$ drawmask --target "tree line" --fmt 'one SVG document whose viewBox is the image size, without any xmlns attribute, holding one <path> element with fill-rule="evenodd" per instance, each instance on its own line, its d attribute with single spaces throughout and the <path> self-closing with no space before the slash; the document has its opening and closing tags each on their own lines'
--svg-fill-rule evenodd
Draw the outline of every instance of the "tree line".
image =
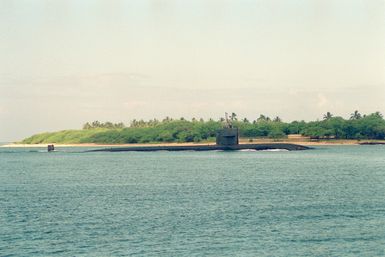
<svg viewBox="0 0 385 257">
<path fill-rule="evenodd" d="M 304 136 L 308 136 L 314 139 L 385 139 L 385 121 L 382 114 L 378 112 L 365 115 L 360 114 L 358 111 L 354 111 L 347 120 L 328 112 L 324 115 L 322 120 L 312 121 L 308 122 L 300 121 L 284 122 L 279 116 L 272 118 L 261 114 L 257 119 L 250 121 L 246 118 L 240 118 L 233 112 L 229 118 L 235 127 L 239 127 L 240 137 L 249 138 L 253 138 L 264 137 L 277 139 L 286 137 L 290 134 L 300 134 Z M 122 123 L 101 122 L 97 121 L 91 123 L 87 123 L 83 126 L 83 130 L 90 131 L 94 130 L 96 133 L 87 133 L 87 137 L 82 139 L 81 142 L 94 143 L 138 143 L 161 142 L 190 142 L 213 141 L 218 130 L 223 127 L 224 117 L 217 120 L 210 119 L 208 120 L 194 118 L 190 120 L 183 118 L 175 119 L 167 117 L 161 120 L 154 119 L 146 121 L 144 120 L 132 120 L 128 126 Z"/>
</svg>

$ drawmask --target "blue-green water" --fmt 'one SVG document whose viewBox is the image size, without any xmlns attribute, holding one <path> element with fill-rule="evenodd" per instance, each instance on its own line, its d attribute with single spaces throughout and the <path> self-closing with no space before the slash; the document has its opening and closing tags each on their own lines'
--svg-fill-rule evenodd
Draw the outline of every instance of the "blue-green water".
<svg viewBox="0 0 385 257">
<path fill-rule="evenodd" d="M 61 149 L 54 153 L 37 152 L 33 149 L 18 149 L 0 148 L 0 256 L 125 256 L 129 255 L 148 256 L 385 256 L 385 146 L 336 146 L 296 152 L 177 152 L 75 153 L 78 149 Z"/>
</svg>

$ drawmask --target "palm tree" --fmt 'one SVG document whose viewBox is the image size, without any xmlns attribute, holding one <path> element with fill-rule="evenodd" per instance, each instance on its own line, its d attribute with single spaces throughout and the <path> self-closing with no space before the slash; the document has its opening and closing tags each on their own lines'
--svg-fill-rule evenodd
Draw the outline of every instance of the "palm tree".
<svg viewBox="0 0 385 257">
<path fill-rule="evenodd" d="M 249 120 L 246 118 L 244 118 L 243 121 L 243 123 L 249 123 Z"/>
<path fill-rule="evenodd" d="M 92 127 L 88 121 L 87 123 L 83 125 L 83 129 L 85 130 L 93 128 Z"/>
<path fill-rule="evenodd" d="M 271 119 L 269 117 L 262 114 L 258 117 L 260 118 L 257 118 L 257 121 L 271 121 Z"/>
<path fill-rule="evenodd" d="M 352 120 L 356 120 L 361 119 L 362 116 L 361 115 L 358 111 L 359 110 L 355 110 L 353 114 L 352 112 L 350 119 Z"/>
<path fill-rule="evenodd" d="M 323 117 L 324 120 L 328 120 L 332 118 L 333 116 L 334 115 L 329 112 L 327 112 Z"/>
<path fill-rule="evenodd" d="M 266 116 L 262 114 L 260 114 L 260 115 L 257 119 L 257 121 L 265 121 L 266 120 Z"/>
<path fill-rule="evenodd" d="M 278 116 L 277 116 L 272 120 L 275 122 L 281 122 L 282 121 L 280 117 Z"/>
<path fill-rule="evenodd" d="M 100 128 L 101 127 L 101 123 L 98 121 L 93 121 L 95 122 L 91 122 L 93 123 L 91 124 L 93 128 Z"/>
<path fill-rule="evenodd" d="M 130 127 L 137 127 L 137 123 L 138 123 L 136 119 L 133 119 L 130 123 Z"/>
<path fill-rule="evenodd" d="M 168 122 L 173 121 L 171 120 L 173 119 L 168 116 L 165 117 L 167 118 L 164 118 L 162 122 Z"/>
<path fill-rule="evenodd" d="M 233 112 L 230 117 L 231 120 L 233 121 L 237 121 L 237 114 Z"/>
<path fill-rule="evenodd" d="M 378 111 L 373 114 L 378 117 L 383 118 L 383 115 Z"/>
</svg>

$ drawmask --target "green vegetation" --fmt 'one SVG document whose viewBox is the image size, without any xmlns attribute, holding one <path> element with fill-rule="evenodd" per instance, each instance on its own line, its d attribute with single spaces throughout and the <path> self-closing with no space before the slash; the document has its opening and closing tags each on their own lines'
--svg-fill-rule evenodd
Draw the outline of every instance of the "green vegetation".
<svg viewBox="0 0 385 257">
<path fill-rule="evenodd" d="M 138 143 L 175 142 L 195 142 L 214 141 L 216 133 L 223 125 L 223 117 L 218 121 L 211 120 L 206 121 L 194 118 L 190 121 L 183 118 L 177 120 L 167 117 L 161 121 L 155 119 L 147 121 L 141 120 L 133 120 L 129 126 L 125 126 L 122 122 L 116 124 L 109 122 L 102 123 L 97 121 L 85 124 L 82 130 L 70 130 L 48 133 L 37 134 L 22 141 L 22 143 L 28 144 L 49 143 L 88 143 L 111 144 Z M 231 113 L 230 118 L 234 126 L 239 128 L 241 138 L 256 138 L 260 137 L 276 139 L 284 138 L 290 134 L 301 134 L 304 136 L 308 136 L 313 139 L 374 139 L 381 140 L 385 139 L 385 121 L 382 115 L 378 112 L 367 115 L 362 115 L 357 111 L 351 114 L 350 119 L 345 119 L 341 117 L 335 116 L 329 112 L 325 114 L 323 120 L 308 122 L 302 121 L 284 122 L 278 117 L 271 119 L 263 114 L 253 121 L 246 119 L 238 119 L 236 113 Z"/>
</svg>

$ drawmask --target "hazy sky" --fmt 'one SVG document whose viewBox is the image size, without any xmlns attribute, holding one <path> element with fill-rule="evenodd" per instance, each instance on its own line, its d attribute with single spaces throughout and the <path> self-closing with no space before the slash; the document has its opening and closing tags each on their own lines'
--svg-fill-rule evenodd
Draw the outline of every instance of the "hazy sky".
<svg viewBox="0 0 385 257">
<path fill-rule="evenodd" d="M 327 111 L 346 117 L 356 109 L 364 113 L 379 111 L 385 113 L 385 0 L 274 0 L 256 1 L 246 0 L 78 0 L 0 0 L 0 141 L 18 140 L 37 132 L 81 127 L 84 122 L 94 120 L 127 122 L 135 118 L 190 117 L 219 118 L 225 112 L 235 112 L 240 116 L 255 120 L 261 113 L 271 116 L 278 115 L 288 121 L 295 119 L 315 120 Z"/>
</svg>

